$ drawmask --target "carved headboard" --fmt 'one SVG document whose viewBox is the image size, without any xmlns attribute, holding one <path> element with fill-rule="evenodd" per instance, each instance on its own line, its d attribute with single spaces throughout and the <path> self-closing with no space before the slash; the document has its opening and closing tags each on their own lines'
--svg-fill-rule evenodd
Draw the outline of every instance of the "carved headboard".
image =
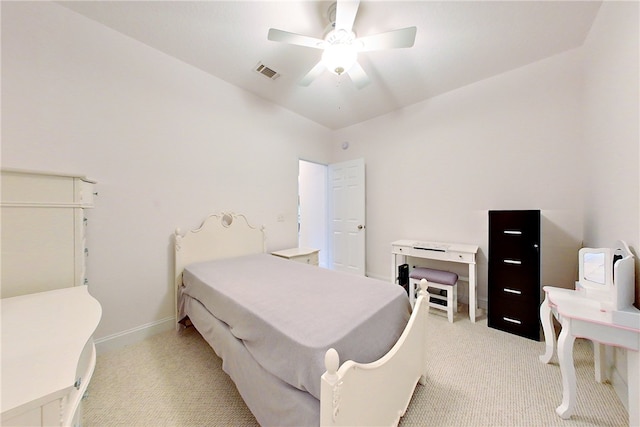
<svg viewBox="0 0 640 427">
<path fill-rule="evenodd" d="M 250 225 L 246 217 L 241 214 L 222 212 L 208 215 L 199 227 L 183 234 L 179 228 L 175 229 L 174 238 L 175 269 L 174 267 L 175 293 L 177 299 L 179 289 L 182 283 L 182 273 L 186 265 L 198 262 L 217 259 L 229 258 L 244 255 L 264 253 L 266 249 L 266 242 L 264 227 L 255 227 Z"/>
</svg>

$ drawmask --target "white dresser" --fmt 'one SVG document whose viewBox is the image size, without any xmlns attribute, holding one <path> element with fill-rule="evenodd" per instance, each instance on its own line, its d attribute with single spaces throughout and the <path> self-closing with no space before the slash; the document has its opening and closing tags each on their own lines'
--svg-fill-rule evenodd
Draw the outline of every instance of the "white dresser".
<svg viewBox="0 0 640 427">
<path fill-rule="evenodd" d="M 319 250 L 310 248 L 293 248 L 272 252 L 272 255 L 292 260 L 298 262 L 304 263 L 317 266 L 319 265 Z"/>
<path fill-rule="evenodd" d="M 87 388 L 95 367 L 96 357 L 92 336 L 101 318 L 101 306 L 88 292 L 87 286 L 72 287 L 27 295 L 1 299 L 2 371 L 0 405 L 2 426 L 79 426 L 81 421 L 80 401 Z"/>
<path fill-rule="evenodd" d="M 29 171 L 3 169 L 1 177 L 1 262 L 2 266 L 1 279 L 2 285 L 0 297 L 4 298 L 61 288 L 86 284 L 85 266 L 86 248 L 85 238 L 86 220 L 85 209 L 93 207 L 93 199 L 95 182 L 81 176 Z"/>
</svg>

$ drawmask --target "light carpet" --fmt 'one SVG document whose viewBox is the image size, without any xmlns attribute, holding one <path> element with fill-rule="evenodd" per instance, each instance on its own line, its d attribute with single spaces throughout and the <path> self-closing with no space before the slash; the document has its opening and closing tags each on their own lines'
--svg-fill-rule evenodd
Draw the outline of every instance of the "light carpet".
<svg viewBox="0 0 640 427">
<path fill-rule="evenodd" d="M 537 357 L 544 352 L 544 343 L 533 341 L 487 327 L 486 318 L 472 324 L 464 312 L 458 314 L 453 324 L 437 312 L 432 312 L 429 316 L 428 354 L 429 358 L 427 385 L 418 385 L 400 426 L 628 426 L 628 415 L 611 385 L 595 383 L 592 346 L 590 342 L 577 339 L 574 349 L 578 393 L 575 414 L 570 420 L 561 420 L 554 411 L 562 399 L 561 376 L 556 355 L 550 364 L 542 364 Z M 83 403 L 83 424 L 88 427 L 115 426 L 257 426 L 257 422 L 242 400 L 233 383 L 221 368 L 221 361 L 193 327 L 179 333 L 172 331 L 159 334 L 135 345 L 98 356 L 96 370 L 89 386 L 88 396 Z"/>
</svg>

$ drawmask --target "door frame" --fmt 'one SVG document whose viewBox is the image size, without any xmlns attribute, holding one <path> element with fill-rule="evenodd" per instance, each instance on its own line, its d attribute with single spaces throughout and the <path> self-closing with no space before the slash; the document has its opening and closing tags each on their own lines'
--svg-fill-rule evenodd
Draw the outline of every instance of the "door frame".
<svg viewBox="0 0 640 427">
<path fill-rule="evenodd" d="M 321 267 L 329 268 L 329 252 L 328 209 L 328 192 L 327 188 L 328 180 L 328 165 L 302 159 L 299 159 L 298 180 L 298 246 L 319 249 L 319 263 Z M 317 233 L 308 229 L 319 230 Z M 317 210 L 323 211 L 318 215 Z"/>
<path fill-rule="evenodd" d="M 331 223 L 333 201 L 331 195 L 330 170 L 332 166 L 341 165 L 352 167 L 356 166 L 361 174 L 362 187 L 358 196 L 361 200 L 359 224 L 350 224 L 351 243 L 356 232 L 359 236 L 360 253 L 357 260 L 357 269 L 348 261 L 354 261 L 352 253 L 347 255 L 347 265 L 338 269 L 344 271 L 348 271 L 359 274 L 366 275 L 366 219 L 365 193 L 366 187 L 364 165 L 364 159 L 360 158 L 349 161 L 328 164 L 323 164 L 299 158 L 298 187 L 298 247 L 308 247 L 320 250 L 319 259 L 320 266 L 334 270 L 334 244 Z M 308 212 L 308 203 L 312 203 L 311 210 L 323 205 L 324 214 L 318 218 Z M 307 233 L 308 227 L 317 227 L 322 230 L 318 233 Z M 354 248 L 349 248 L 348 244 L 341 252 L 351 252 Z M 324 177 L 312 176 L 315 174 L 321 175 Z M 363 227 L 358 231 L 357 226 Z M 314 201 L 318 201 L 317 206 Z"/>
</svg>

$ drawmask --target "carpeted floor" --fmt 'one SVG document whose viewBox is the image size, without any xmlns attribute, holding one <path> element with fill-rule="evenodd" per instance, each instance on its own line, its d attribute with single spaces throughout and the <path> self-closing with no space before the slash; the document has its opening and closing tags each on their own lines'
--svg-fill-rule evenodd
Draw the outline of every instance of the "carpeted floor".
<svg viewBox="0 0 640 427">
<path fill-rule="evenodd" d="M 594 381 L 593 356 L 590 342 L 577 339 L 574 350 L 578 391 L 576 413 L 570 420 L 561 420 L 554 412 L 562 397 L 560 370 L 555 356 L 550 365 L 540 363 L 538 356 L 543 353 L 544 344 L 488 328 L 483 318 L 473 325 L 464 312 L 458 314 L 453 324 L 437 312 L 429 315 L 428 382 L 426 386 L 418 385 L 412 401 L 400 426 L 628 426 L 628 416 L 610 384 L 599 384 Z M 83 424 L 88 427 L 113 426 L 256 426 L 257 422 L 245 405 L 228 376 L 221 370 L 221 361 L 192 327 L 178 334 L 174 331 L 162 333 L 135 345 L 99 356 L 87 399 L 83 402 Z"/>
</svg>

